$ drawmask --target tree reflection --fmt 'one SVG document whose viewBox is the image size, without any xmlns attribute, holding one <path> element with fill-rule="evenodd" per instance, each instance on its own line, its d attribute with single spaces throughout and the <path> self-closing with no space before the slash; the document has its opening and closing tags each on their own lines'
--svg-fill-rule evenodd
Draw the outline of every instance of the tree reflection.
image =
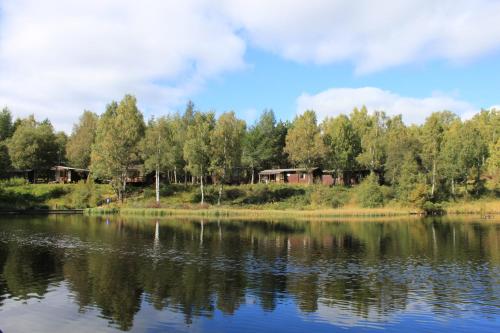
<svg viewBox="0 0 500 333">
<path fill-rule="evenodd" d="M 374 313 L 381 318 L 408 307 L 412 293 L 418 291 L 436 312 L 453 311 L 448 305 L 454 304 L 457 308 L 472 297 L 488 304 L 498 303 L 495 292 L 498 288 L 499 244 L 500 224 L 451 223 L 441 220 L 421 220 L 381 223 L 375 222 L 235 222 L 202 220 L 160 221 L 110 220 L 108 224 L 101 219 L 89 218 L 61 223 L 57 218 L 47 222 L 25 221 L 22 227 L 33 232 L 52 233 L 51 237 L 67 237 L 84 243 L 68 246 L 47 242 L 20 242 L 15 239 L 0 244 L 0 302 L 9 295 L 22 300 L 45 295 L 52 284 L 64 279 L 81 312 L 92 306 L 121 330 L 130 330 L 143 299 L 157 310 L 168 310 L 182 313 L 187 324 L 198 316 L 213 316 L 215 311 L 233 315 L 247 300 L 247 296 L 257 300 L 263 310 L 273 311 L 282 300 L 291 298 L 302 312 L 316 312 L 319 306 L 340 307 L 357 316 L 367 318 Z M 4 233 L 14 233 L 15 227 L 3 226 Z"/>
</svg>

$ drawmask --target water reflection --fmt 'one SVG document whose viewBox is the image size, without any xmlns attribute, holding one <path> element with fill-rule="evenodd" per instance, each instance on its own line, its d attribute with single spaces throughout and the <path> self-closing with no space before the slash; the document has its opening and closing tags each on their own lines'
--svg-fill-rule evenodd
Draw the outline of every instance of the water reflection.
<svg viewBox="0 0 500 333">
<path fill-rule="evenodd" d="M 192 325 L 198 318 L 221 322 L 217 313 L 237 316 L 239 309 L 247 322 L 268 314 L 286 325 L 295 320 L 294 329 L 307 328 L 311 322 L 323 324 L 318 331 L 347 326 L 360 326 L 367 329 L 391 324 L 395 327 L 403 323 L 401 316 L 427 316 L 439 327 L 440 320 L 475 319 L 469 322 L 477 331 L 499 322 L 500 308 L 500 256 L 499 247 L 500 223 L 449 222 L 442 220 L 422 220 L 379 222 L 237 222 L 202 220 L 175 220 L 171 221 L 107 219 L 76 216 L 43 218 L 17 218 L 0 220 L 0 323 L 8 320 L 3 316 L 4 308 L 16 303 L 27 303 L 34 298 L 54 306 L 47 296 L 56 291 L 75 305 L 77 313 L 101 317 L 119 330 L 129 330 L 144 325 L 154 327 L 161 324 L 153 320 L 139 324 L 133 320 L 142 312 L 160 311 L 181 315 L 184 325 Z M 252 326 L 262 331 L 271 330 L 270 326 Z"/>
</svg>

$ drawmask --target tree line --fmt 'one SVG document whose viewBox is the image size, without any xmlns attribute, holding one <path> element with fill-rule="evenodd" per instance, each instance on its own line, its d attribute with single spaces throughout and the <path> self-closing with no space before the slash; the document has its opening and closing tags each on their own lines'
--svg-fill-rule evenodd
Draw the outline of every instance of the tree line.
<svg viewBox="0 0 500 333">
<path fill-rule="evenodd" d="M 319 124 L 315 111 L 310 110 L 296 116 L 293 121 L 277 121 L 272 110 L 264 110 L 257 122 L 249 126 L 232 111 L 217 115 L 212 111 L 204 112 L 196 109 L 190 101 L 183 112 L 150 119 L 146 122 L 134 96 L 126 94 L 120 102 L 110 102 L 101 116 L 85 110 L 70 135 L 55 131 L 49 120 L 38 122 L 33 116 L 13 121 L 10 111 L 6 107 L 0 114 L 0 170 L 3 174 L 10 169 L 45 169 L 57 164 L 66 164 L 73 167 L 90 169 L 93 177 L 109 180 L 119 199 L 123 198 L 130 170 L 139 167 L 155 175 L 156 198 L 159 203 L 160 179 L 175 183 L 196 183 L 200 185 L 202 204 L 204 200 L 204 185 L 209 178 L 219 187 L 219 203 L 224 184 L 244 182 L 254 183 L 258 171 L 269 168 L 302 167 L 306 168 L 319 167 L 330 170 L 348 185 L 352 176 L 361 171 L 370 171 L 369 182 L 390 186 L 397 200 L 414 203 L 424 200 L 443 200 L 460 195 L 480 195 L 486 192 L 498 192 L 500 181 L 500 111 L 494 109 L 481 111 L 466 122 L 450 111 L 436 112 L 430 115 L 422 125 L 406 125 L 400 115 L 390 117 L 383 111 L 368 112 L 367 107 L 355 108 L 349 114 L 326 118 Z"/>
</svg>

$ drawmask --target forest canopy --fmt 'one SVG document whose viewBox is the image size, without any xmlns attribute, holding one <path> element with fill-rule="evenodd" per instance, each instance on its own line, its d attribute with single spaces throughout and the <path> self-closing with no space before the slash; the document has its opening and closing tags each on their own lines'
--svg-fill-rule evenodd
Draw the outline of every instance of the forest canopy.
<svg viewBox="0 0 500 333">
<path fill-rule="evenodd" d="M 345 179 L 344 185 L 350 185 L 351 174 L 362 171 L 372 175 L 364 184 L 370 192 L 374 186 L 385 186 L 390 188 L 396 200 L 416 204 L 427 200 L 438 201 L 461 196 L 480 196 L 490 192 L 497 196 L 500 189 L 500 110 L 482 110 L 470 119 L 464 120 L 448 110 L 432 113 L 421 126 L 404 124 L 401 115 L 389 116 L 383 111 L 356 108 L 338 116 L 318 119 L 314 110 L 308 110 L 289 121 L 276 120 L 273 110 L 264 110 L 255 124 L 247 124 L 233 112 L 216 113 L 198 110 L 192 102 L 188 103 L 184 111 L 145 121 L 134 96 L 126 95 L 120 102 L 112 101 L 101 115 L 85 110 L 68 138 L 63 132 L 56 132 L 49 120 L 37 121 L 34 116 L 14 120 L 9 109 L 5 108 L 0 112 L 0 177 L 8 177 L 9 171 L 23 169 L 46 169 L 58 164 L 90 169 L 92 177 L 109 180 L 120 198 L 126 189 L 128 170 L 139 167 L 156 176 L 157 198 L 160 179 L 164 182 L 199 184 L 203 201 L 203 184 L 209 180 L 222 188 L 225 184 L 254 183 L 258 172 L 268 168 L 315 167 L 334 172 Z"/>
</svg>

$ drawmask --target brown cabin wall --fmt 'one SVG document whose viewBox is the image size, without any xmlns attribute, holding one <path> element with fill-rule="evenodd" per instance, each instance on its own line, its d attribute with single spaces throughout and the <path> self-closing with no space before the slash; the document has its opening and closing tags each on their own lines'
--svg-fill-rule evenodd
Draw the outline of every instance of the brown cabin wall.
<svg viewBox="0 0 500 333">
<path fill-rule="evenodd" d="M 314 182 L 314 178 L 313 175 L 309 174 L 306 174 L 304 178 L 300 177 L 300 174 L 299 174 L 293 173 L 295 174 L 291 174 L 286 178 L 288 179 L 288 183 L 295 184 L 309 184 Z"/>
<path fill-rule="evenodd" d="M 324 175 L 322 175 L 322 183 L 323 185 L 327 185 L 329 186 L 334 185 L 334 177 L 333 179 L 332 175 L 326 174 Z"/>
</svg>

